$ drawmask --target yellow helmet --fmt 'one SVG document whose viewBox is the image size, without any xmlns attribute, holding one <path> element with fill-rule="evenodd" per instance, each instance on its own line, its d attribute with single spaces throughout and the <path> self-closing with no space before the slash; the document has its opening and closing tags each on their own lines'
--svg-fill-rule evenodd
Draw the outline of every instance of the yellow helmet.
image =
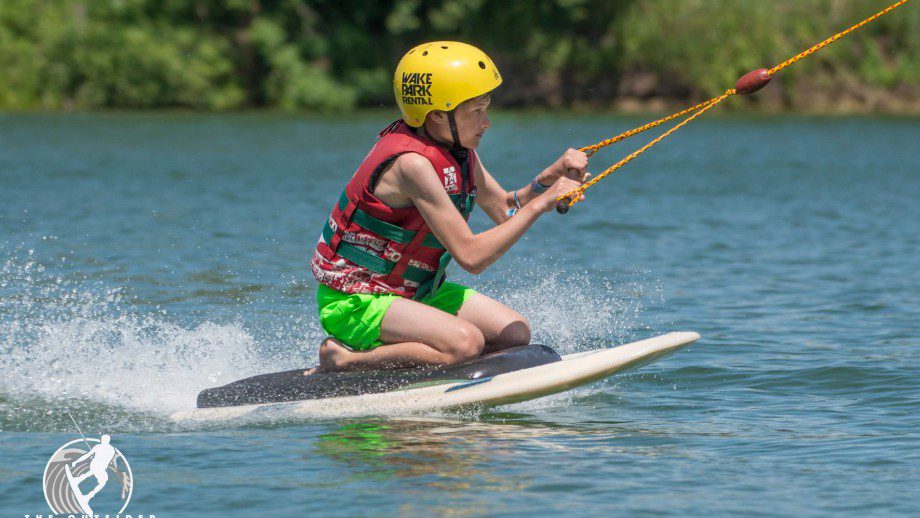
<svg viewBox="0 0 920 518">
<path fill-rule="evenodd" d="M 501 84 L 502 79 L 494 63 L 483 51 L 466 43 L 451 41 L 437 41 L 418 45 L 405 54 L 396 68 L 393 84 L 396 100 L 404 119 L 410 126 L 420 127 L 431 110 L 451 111 L 463 102 L 491 91 Z"/>
</svg>

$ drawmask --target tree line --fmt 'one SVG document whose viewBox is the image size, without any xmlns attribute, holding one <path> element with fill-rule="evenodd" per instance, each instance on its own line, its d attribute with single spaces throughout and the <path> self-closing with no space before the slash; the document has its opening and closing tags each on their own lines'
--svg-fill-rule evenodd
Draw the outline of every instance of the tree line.
<svg viewBox="0 0 920 518">
<path fill-rule="evenodd" d="M 414 44 L 434 39 L 456 39 L 478 45 L 493 57 L 506 79 L 496 98 L 501 106 L 596 107 L 652 107 L 707 98 L 726 90 L 745 71 L 775 63 L 885 7 L 887 0 L 773 0 L 769 2 L 726 0 L 399 0 L 388 2 L 369 0 L 3 0 L 0 4 L 0 110 L 131 109 L 183 108 L 215 111 L 257 108 L 333 111 L 392 104 L 391 74 L 400 56 Z M 781 73 L 782 87 L 765 90 L 749 103 L 780 109 L 917 111 L 920 69 L 920 12 L 908 4 Z"/>
</svg>

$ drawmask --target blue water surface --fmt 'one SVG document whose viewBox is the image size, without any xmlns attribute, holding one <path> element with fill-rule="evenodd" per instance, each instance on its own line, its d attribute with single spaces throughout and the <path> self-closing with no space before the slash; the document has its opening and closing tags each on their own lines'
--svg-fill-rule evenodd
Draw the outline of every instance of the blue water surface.
<svg viewBox="0 0 920 518">
<path fill-rule="evenodd" d="M 678 330 L 700 332 L 700 342 L 654 365 L 549 398 L 482 411 L 357 419 L 176 424 L 168 415 L 192 408 L 199 390 L 250 375 L 311 365 L 321 338 L 308 262 L 325 217 L 390 113 L 378 112 L 343 119 L 269 115 L 122 114 L 0 116 L 0 363 L 5 374 L 0 382 L 0 509 L 8 516 L 49 512 L 41 490 L 42 469 L 57 446 L 79 437 L 65 412 L 69 410 L 89 436 L 107 432 L 131 463 L 136 482 L 128 512 L 171 516 L 323 513 L 330 516 L 550 514 L 601 515 L 920 515 L 920 341 L 917 334 L 920 309 L 920 122 L 917 118 L 714 116 L 693 123 L 587 192 L 589 198 L 566 215 L 546 214 L 503 259 L 479 277 L 453 269 L 451 276 L 516 308 L 532 320 L 535 338 L 567 354 Z M 637 117 L 498 114 L 479 151 L 491 173 L 507 188 L 522 186 L 570 146 L 586 145 L 645 122 Z M 594 155 L 591 168 L 597 173 L 643 143 L 641 136 Z M 477 232 L 488 227 L 481 212 L 472 221 Z"/>
</svg>

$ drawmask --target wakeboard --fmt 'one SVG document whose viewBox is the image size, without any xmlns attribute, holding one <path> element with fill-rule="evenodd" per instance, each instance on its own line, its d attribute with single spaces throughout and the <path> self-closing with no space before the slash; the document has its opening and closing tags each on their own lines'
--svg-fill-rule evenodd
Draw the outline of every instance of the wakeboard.
<svg viewBox="0 0 920 518">
<path fill-rule="evenodd" d="M 223 420 L 270 414 L 278 418 L 293 417 L 318 418 L 413 414 L 436 410 L 496 406 L 524 401 L 564 391 L 653 362 L 675 352 L 700 338 L 695 332 L 676 332 L 622 345 L 561 356 L 548 346 L 535 344 L 507 349 L 454 366 L 363 372 L 341 372 L 304 375 L 305 368 L 256 376 L 202 391 L 197 398 L 197 409 L 173 414 L 174 420 Z"/>
</svg>

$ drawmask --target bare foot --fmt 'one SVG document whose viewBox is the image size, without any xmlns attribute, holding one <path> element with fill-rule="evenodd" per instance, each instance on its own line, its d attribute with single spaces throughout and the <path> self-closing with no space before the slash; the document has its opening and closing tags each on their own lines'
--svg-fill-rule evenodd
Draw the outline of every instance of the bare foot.
<svg viewBox="0 0 920 518">
<path fill-rule="evenodd" d="M 325 371 L 335 371 L 342 370 L 348 363 L 347 358 L 350 353 L 339 341 L 331 337 L 327 337 L 320 346 L 319 357 L 320 355 L 320 364 L 319 368 Z"/>
<path fill-rule="evenodd" d="M 327 372 L 322 366 L 323 365 L 318 365 L 314 367 L 303 371 L 303 375 L 305 376 Z"/>
</svg>

